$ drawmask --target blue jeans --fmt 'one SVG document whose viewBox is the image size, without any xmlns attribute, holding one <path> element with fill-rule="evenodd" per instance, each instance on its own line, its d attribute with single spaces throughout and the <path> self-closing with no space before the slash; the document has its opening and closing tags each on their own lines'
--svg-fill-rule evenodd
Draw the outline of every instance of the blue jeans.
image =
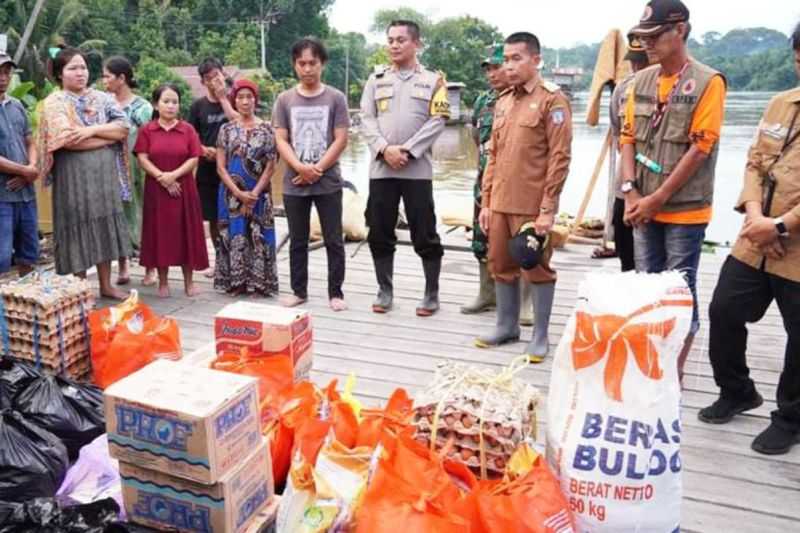
<svg viewBox="0 0 800 533">
<path fill-rule="evenodd" d="M 36 200 L 24 202 L 0 202 L 0 274 L 9 271 L 13 262 L 19 265 L 35 265 L 39 255 L 39 247 L 37 213 Z"/>
<path fill-rule="evenodd" d="M 692 293 L 694 302 L 692 322 L 690 333 L 694 334 L 698 331 L 700 326 L 696 285 L 699 262 L 707 224 L 697 224 L 687 225 L 652 222 L 634 229 L 634 258 L 637 272 L 656 273 L 673 270 L 681 271 Z"/>
</svg>

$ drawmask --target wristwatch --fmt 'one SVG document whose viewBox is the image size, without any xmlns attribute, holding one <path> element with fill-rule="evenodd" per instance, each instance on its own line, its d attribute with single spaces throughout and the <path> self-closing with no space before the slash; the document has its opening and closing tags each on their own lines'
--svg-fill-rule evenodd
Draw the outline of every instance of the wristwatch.
<svg viewBox="0 0 800 533">
<path fill-rule="evenodd" d="M 632 180 L 625 180 L 627 181 L 623 181 L 620 187 L 620 190 L 622 194 L 626 194 L 630 192 L 635 189 L 634 183 L 636 183 Z"/>
<path fill-rule="evenodd" d="M 789 233 L 781 216 L 774 219 L 774 223 L 777 231 L 780 237 L 789 237 Z"/>
</svg>

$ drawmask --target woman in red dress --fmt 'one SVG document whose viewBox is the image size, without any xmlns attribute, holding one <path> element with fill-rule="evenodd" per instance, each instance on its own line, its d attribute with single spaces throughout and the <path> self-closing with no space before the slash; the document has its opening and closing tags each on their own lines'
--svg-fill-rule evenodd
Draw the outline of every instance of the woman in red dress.
<svg viewBox="0 0 800 533">
<path fill-rule="evenodd" d="M 134 149 L 141 166 L 146 171 L 140 264 L 149 268 L 157 268 L 159 279 L 158 294 L 162 297 L 169 297 L 168 272 L 170 266 L 182 266 L 186 296 L 193 297 L 199 293 L 193 282 L 193 271 L 207 269 L 209 265 L 198 192 L 193 174 L 202 153 L 200 140 L 197 133 L 189 123 L 179 119 L 180 91 L 174 84 L 162 84 L 153 93 L 152 101 L 154 108 L 153 119 L 140 129 Z"/>
</svg>

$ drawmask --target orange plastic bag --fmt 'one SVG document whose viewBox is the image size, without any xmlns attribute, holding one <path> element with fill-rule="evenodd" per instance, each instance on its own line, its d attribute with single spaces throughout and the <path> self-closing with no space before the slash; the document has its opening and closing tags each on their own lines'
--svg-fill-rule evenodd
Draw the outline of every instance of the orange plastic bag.
<svg viewBox="0 0 800 533">
<path fill-rule="evenodd" d="M 271 437 L 271 450 L 273 454 L 273 474 L 276 486 L 284 485 L 294 453 L 300 453 L 307 463 L 313 466 L 326 438 L 331 430 L 335 439 L 348 448 L 354 448 L 358 433 L 358 422 L 351 406 L 343 400 L 336 390 L 337 380 L 333 380 L 323 392 L 310 382 L 300 382 L 278 394 L 279 414 L 278 419 L 272 422 L 266 431 Z"/>
<path fill-rule="evenodd" d="M 481 481 L 470 496 L 478 520 L 473 520 L 473 533 L 556 533 L 575 530 L 574 518 L 569 510 L 568 503 L 562 492 L 558 481 L 548 467 L 543 456 L 538 456 L 529 472 L 514 480 L 494 481 Z"/>
<path fill-rule="evenodd" d="M 280 395 L 291 387 L 293 383 L 293 363 L 290 357 L 281 355 L 265 357 L 248 357 L 245 348 L 242 353 L 223 353 L 212 363 L 211 368 L 255 377 L 259 379 L 259 403 L 263 428 L 268 428 L 271 421 L 279 417 L 280 403 Z"/>
<path fill-rule="evenodd" d="M 375 447 L 380 443 L 386 448 L 390 448 L 398 435 L 411 426 L 411 419 L 413 415 L 413 402 L 404 389 L 396 389 L 393 393 L 384 409 L 361 409 L 361 415 L 362 419 L 359 425 L 356 446 L 364 446 Z"/>
<path fill-rule="evenodd" d="M 470 533 L 470 523 L 462 514 L 461 508 L 467 504 L 465 495 L 458 487 L 446 468 L 441 455 L 431 451 L 427 446 L 413 440 L 409 434 L 403 433 L 398 439 L 394 453 L 381 459 L 364 497 L 363 503 L 356 516 L 357 533 L 371 533 L 394 532 L 401 530 L 405 533 Z M 475 477 L 452 465 L 455 477 L 471 485 Z"/>
<path fill-rule="evenodd" d="M 90 313 L 89 320 L 91 339 L 91 352 L 94 382 L 103 389 L 145 366 L 157 358 L 180 359 L 182 355 L 179 328 L 176 320 L 156 316 L 148 306 L 139 302 L 137 292 L 132 290 L 132 295 L 121 304 Z"/>
</svg>

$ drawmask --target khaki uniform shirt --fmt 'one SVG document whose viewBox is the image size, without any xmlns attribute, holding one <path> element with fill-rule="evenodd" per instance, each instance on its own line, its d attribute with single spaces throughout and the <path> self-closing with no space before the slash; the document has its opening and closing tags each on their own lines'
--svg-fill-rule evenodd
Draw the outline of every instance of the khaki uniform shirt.
<svg viewBox="0 0 800 533">
<path fill-rule="evenodd" d="M 536 78 L 524 86 L 504 92 L 497 101 L 489 153 L 489 161 L 483 178 L 482 205 L 500 213 L 537 216 L 541 207 L 548 208 L 552 213 L 557 210 L 559 197 L 568 173 L 571 158 L 572 118 L 569 101 L 556 85 Z"/>
<path fill-rule="evenodd" d="M 450 112 L 446 85 L 442 76 L 417 64 L 414 70 L 406 73 L 391 69 L 381 70 L 370 76 L 363 91 L 361 102 L 361 130 L 373 156 L 370 168 L 370 179 L 390 178 L 431 179 L 433 175 L 432 147 L 436 139 L 443 131 Z M 383 158 L 383 150 L 390 145 L 399 145 L 410 153 L 409 164 L 398 170 L 392 169 Z"/>
<path fill-rule="evenodd" d="M 800 107 L 800 87 L 778 94 L 772 99 L 763 115 L 754 141 L 749 151 L 744 180 L 744 187 L 736 206 L 736 210 L 743 211 L 745 204 L 751 201 L 764 202 L 766 188 L 764 179 L 769 173 L 777 180 L 769 217 L 778 217 L 790 212 L 800 217 L 800 138 L 796 139 L 781 156 L 781 151 L 787 139 L 792 118 Z M 780 260 L 767 259 L 752 242 L 739 237 L 732 252 L 734 257 L 754 268 L 761 268 L 763 263 L 766 272 L 796 282 L 800 282 L 800 232 L 795 232 L 782 241 L 787 254 Z M 797 116 L 792 135 L 800 130 L 800 115 Z"/>
</svg>

